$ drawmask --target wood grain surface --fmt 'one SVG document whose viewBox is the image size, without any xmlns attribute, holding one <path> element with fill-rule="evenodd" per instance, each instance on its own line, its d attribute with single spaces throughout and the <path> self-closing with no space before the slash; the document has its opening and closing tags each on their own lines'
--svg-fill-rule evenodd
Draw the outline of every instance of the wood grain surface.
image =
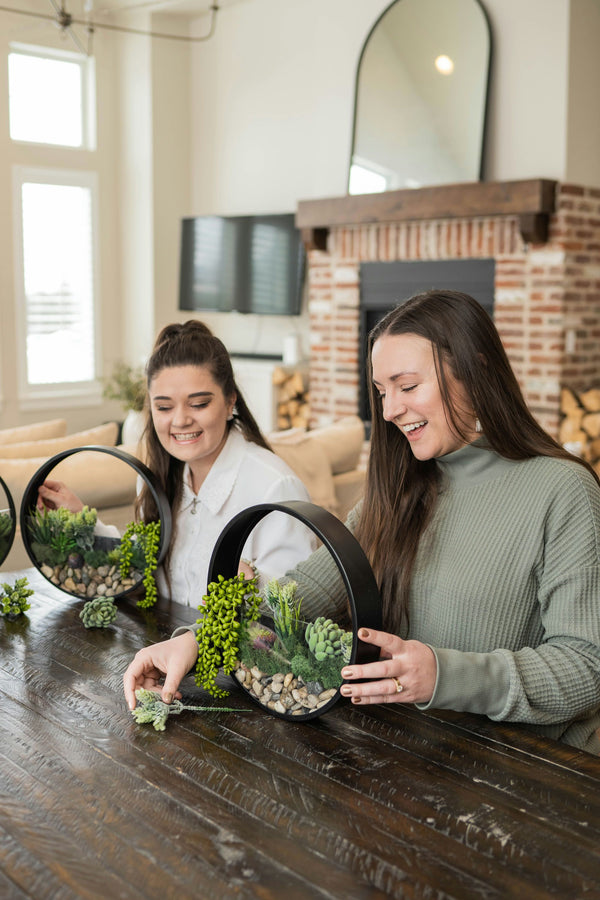
<svg viewBox="0 0 600 900">
<path fill-rule="evenodd" d="M 184 713 L 168 720 L 165 733 L 135 723 L 122 698 L 121 675 L 138 648 L 169 635 L 177 624 L 195 619 L 195 611 L 163 603 L 150 612 L 136 609 L 135 600 L 121 600 L 117 622 L 106 630 L 85 630 L 78 616 L 82 603 L 54 589 L 33 569 L 26 573 L 36 589 L 29 612 L 14 622 L 0 621 L 0 896 L 1 900 L 95 898 L 158 900 L 197 898 L 256 898 L 262 900 L 393 898 L 600 898 L 600 759 L 539 737 L 522 727 L 497 725 L 484 718 L 454 713 L 425 713 L 395 705 L 362 709 L 340 700 L 325 716 L 309 722 L 287 721 L 266 714 L 226 678 L 234 713 Z M 216 703 L 187 679 L 184 686 L 187 702 Z"/>
</svg>

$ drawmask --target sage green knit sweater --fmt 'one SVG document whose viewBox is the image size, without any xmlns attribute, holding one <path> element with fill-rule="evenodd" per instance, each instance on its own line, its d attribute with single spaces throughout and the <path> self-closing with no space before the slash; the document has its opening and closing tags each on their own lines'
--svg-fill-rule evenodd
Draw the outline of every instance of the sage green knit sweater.
<svg viewBox="0 0 600 900">
<path fill-rule="evenodd" d="M 483 714 L 493 719 L 528 723 L 541 733 L 594 753 L 600 753 L 600 742 L 595 732 L 600 726 L 600 489 L 588 471 L 577 463 L 542 457 L 516 462 L 501 458 L 481 440 L 437 460 L 444 476 L 436 515 L 422 542 L 411 587 L 409 637 L 430 644 L 437 658 L 438 672 L 433 698 L 421 708 L 444 708 Z M 304 595 L 303 612 L 307 618 L 343 611 L 347 600 L 336 567 L 323 548 L 293 571 Z M 349 515 L 347 525 L 352 531 L 360 514 L 360 505 Z"/>
</svg>

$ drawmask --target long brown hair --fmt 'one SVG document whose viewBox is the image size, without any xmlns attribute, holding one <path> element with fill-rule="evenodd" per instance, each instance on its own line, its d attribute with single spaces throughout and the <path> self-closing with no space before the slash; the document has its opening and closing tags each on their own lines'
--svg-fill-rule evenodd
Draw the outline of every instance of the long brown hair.
<svg viewBox="0 0 600 900">
<path fill-rule="evenodd" d="M 405 633 L 408 627 L 408 604 L 411 579 L 421 537 L 433 517 L 438 499 L 440 474 L 434 459 L 421 461 L 413 455 L 407 440 L 395 424 L 384 420 L 381 402 L 373 384 L 371 355 L 374 343 L 384 335 L 414 334 L 431 341 L 440 391 L 449 425 L 458 437 L 468 442 L 467 426 L 452 403 L 449 376 L 462 383 L 489 446 L 501 456 L 514 460 L 543 456 L 575 460 L 587 468 L 600 481 L 588 464 L 570 454 L 539 425 L 527 407 L 520 388 L 492 319 L 480 304 L 467 294 L 451 291 L 433 290 L 414 296 L 388 313 L 371 331 L 368 341 L 367 369 L 372 423 L 371 442 L 363 507 L 356 534 L 371 563 L 382 594 L 384 623 L 392 631 Z"/>
<path fill-rule="evenodd" d="M 158 335 L 151 355 L 146 367 L 147 385 L 149 389 L 154 378 L 164 369 L 189 365 L 207 368 L 227 400 L 235 398 L 234 418 L 226 423 L 229 431 L 236 424 L 246 440 L 270 449 L 244 399 L 235 381 L 231 359 L 224 345 L 205 324 L 197 320 L 189 320 L 184 323 L 176 323 L 165 326 Z M 176 532 L 176 519 L 183 492 L 183 475 L 184 463 L 170 455 L 161 444 L 155 430 L 150 407 L 146 403 L 146 422 L 142 440 L 144 446 L 146 463 L 167 495 L 172 511 L 174 524 L 170 546 L 164 561 L 164 572 L 169 585 L 169 563 Z M 144 484 L 136 500 L 136 518 L 143 518 L 145 522 L 158 520 L 158 511 L 149 488 Z"/>
</svg>

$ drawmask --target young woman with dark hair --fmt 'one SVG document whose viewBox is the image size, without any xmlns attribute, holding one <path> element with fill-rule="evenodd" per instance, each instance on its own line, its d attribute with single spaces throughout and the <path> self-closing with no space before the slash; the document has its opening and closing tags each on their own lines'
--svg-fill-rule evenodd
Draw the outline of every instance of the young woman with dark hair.
<svg viewBox="0 0 600 900">
<path fill-rule="evenodd" d="M 308 491 L 292 470 L 270 449 L 235 382 L 231 359 L 223 343 L 200 321 L 192 320 L 167 326 L 159 333 L 146 368 L 148 388 L 147 420 L 143 438 L 147 464 L 166 493 L 173 515 L 173 532 L 165 561 L 156 575 L 160 592 L 181 604 L 198 607 L 207 587 L 208 566 L 215 542 L 226 524 L 240 511 L 258 503 L 309 499 Z M 315 545 L 310 532 L 297 520 L 281 513 L 270 513 L 252 531 L 244 548 L 240 570 L 251 578 L 256 570 L 265 582 L 309 555 Z M 40 503 L 79 509 L 82 503 L 61 483 L 48 482 L 40 488 Z M 154 522 L 158 515 L 150 489 L 143 482 L 136 501 L 136 517 Z"/>
<path fill-rule="evenodd" d="M 544 432 L 529 411 L 491 318 L 474 299 L 462 293 L 434 290 L 415 296 L 386 315 L 370 334 L 368 359 L 372 414 L 371 448 L 364 499 L 353 509 L 346 523 L 362 545 L 374 571 L 382 597 L 385 632 L 362 629 L 358 637 L 381 648 L 378 662 L 343 667 L 341 692 L 357 704 L 400 702 L 484 714 L 495 720 L 521 722 L 546 735 L 594 753 L 600 753 L 600 483 L 594 471 Z M 344 615 L 346 598 L 330 555 L 323 547 L 289 573 L 299 584 L 305 617 Z M 157 669 L 166 674 L 165 688 L 172 693 L 187 669 L 170 641 L 161 647 Z M 194 652 L 189 637 L 175 638 Z"/>
</svg>

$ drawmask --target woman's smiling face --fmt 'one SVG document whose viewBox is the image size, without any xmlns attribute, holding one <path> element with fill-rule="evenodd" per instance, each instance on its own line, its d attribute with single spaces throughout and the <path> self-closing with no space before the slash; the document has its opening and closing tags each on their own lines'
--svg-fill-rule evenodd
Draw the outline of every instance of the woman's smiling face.
<svg viewBox="0 0 600 900">
<path fill-rule="evenodd" d="M 440 457 L 464 446 L 465 442 L 452 428 L 448 420 L 437 376 L 432 345 L 430 341 L 414 334 L 383 334 L 374 344 L 372 350 L 373 382 L 382 400 L 384 419 L 395 424 L 406 437 L 416 458 L 424 460 Z M 471 415 L 469 411 L 472 407 L 461 384 L 448 371 L 446 376 L 454 407 L 459 421 L 468 420 Z M 472 441 L 477 437 L 475 430 L 475 415 L 472 413 L 472 432 L 469 436 Z"/>
<path fill-rule="evenodd" d="M 165 368 L 159 371 L 150 384 L 149 391 L 152 419 L 160 443 L 168 453 L 177 459 L 190 464 L 191 470 L 206 474 L 224 446 L 228 432 L 227 421 L 231 414 L 236 398 L 225 398 L 221 387 L 215 382 L 209 369 L 204 366 L 185 365 Z"/>
</svg>

